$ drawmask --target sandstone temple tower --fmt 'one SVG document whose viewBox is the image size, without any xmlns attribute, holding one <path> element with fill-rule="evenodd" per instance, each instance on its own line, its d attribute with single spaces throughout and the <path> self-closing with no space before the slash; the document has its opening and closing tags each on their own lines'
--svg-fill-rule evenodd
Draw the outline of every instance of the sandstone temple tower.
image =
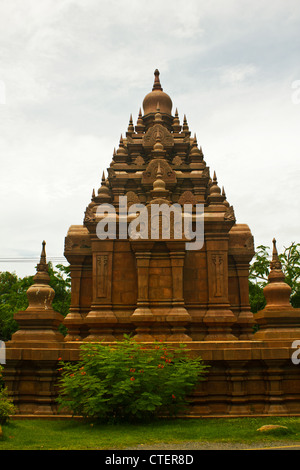
<svg viewBox="0 0 300 470">
<path fill-rule="evenodd" d="M 266 308 L 254 315 L 250 311 L 248 286 L 249 264 L 254 254 L 253 238 L 248 225 L 236 223 L 234 209 L 219 186 L 215 172 L 211 171 L 197 142 L 196 135 L 192 136 L 185 115 L 181 124 L 177 109 L 173 114 L 171 98 L 163 91 L 156 69 L 153 88 L 145 97 L 135 125 L 131 116 L 126 134 L 121 137 L 118 149 L 114 151 L 109 168 L 103 172 L 102 180 L 87 205 L 82 225 L 71 225 L 65 239 L 65 256 L 70 263 L 72 286 L 71 308 L 65 319 L 52 308 L 53 290 L 49 284 L 48 268 L 44 241 L 33 285 L 27 291 L 29 307 L 14 316 L 20 327 L 6 344 L 5 382 L 20 415 L 50 416 L 58 414 L 57 399 L 58 391 L 59 361 L 79 361 L 81 344 L 87 341 L 115 342 L 130 334 L 150 348 L 156 340 L 187 344 L 191 354 L 198 355 L 210 366 L 206 381 L 200 382 L 192 397 L 185 416 L 237 416 L 300 415 L 300 378 L 298 361 L 291 361 L 300 340 L 300 309 L 293 309 L 289 300 L 291 290 L 285 282 L 274 238 L 268 285 L 264 289 Z M 199 205 L 202 209 L 200 218 L 205 224 L 199 249 L 187 249 L 189 237 L 183 228 L 187 219 L 194 233 L 197 226 Z M 98 231 L 108 220 L 112 220 L 105 233 Z M 59 330 L 61 322 L 68 328 L 64 337 Z M 163 207 L 168 210 L 155 212 Z"/>
<path fill-rule="evenodd" d="M 152 90 L 143 100 L 143 115 L 141 109 L 135 126 L 130 116 L 127 134 L 120 139 L 119 147 L 114 153 L 106 178 L 104 174 L 99 189 L 94 192 L 86 210 L 83 225 L 71 226 L 65 241 L 65 255 L 71 266 L 72 284 L 72 303 L 69 315 L 64 319 L 69 331 L 66 340 L 112 340 L 122 338 L 124 333 L 132 333 L 141 341 L 157 339 L 172 340 L 247 339 L 252 333 L 253 319 L 248 300 L 248 267 L 254 252 L 252 236 L 248 226 L 236 223 L 233 207 L 227 202 L 224 190 L 220 190 L 215 173 L 212 174 L 204 159 L 202 149 L 198 147 L 196 136 L 192 136 L 185 115 L 181 124 L 177 110 L 172 115 L 172 100 L 162 89 L 157 69 Z M 204 244 L 201 250 L 191 251 L 184 250 L 186 240 L 172 237 L 172 226 L 169 239 L 145 237 L 141 239 L 121 238 L 99 240 L 95 229 L 101 217 L 97 216 L 98 205 L 109 203 L 116 209 L 117 220 L 121 219 L 120 198 L 126 195 L 128 207 L 134 204 L 142 204 L 149 208 L 154 204 L 179 204 L 183 209 L 187 203 L 195 210 L 196 204 L 204 204 Z M 127 218 L 127 224 L 135 216 L 129 214 Z"/>
</svg>

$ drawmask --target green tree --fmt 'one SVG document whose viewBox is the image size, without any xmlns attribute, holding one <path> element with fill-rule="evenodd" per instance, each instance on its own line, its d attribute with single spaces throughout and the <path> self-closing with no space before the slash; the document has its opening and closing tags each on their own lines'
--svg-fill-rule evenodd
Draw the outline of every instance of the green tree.
<svg viewBox="0 0 300 470">
<path fill-rule="evenodd" d="M 267 284 L 270 270 L 270 257 L 269 252 L 270 248 L 267 246 L 262 245 L 258 246 L 250 268 L 249 277 L 249 295 L 251 310 L 254 313 L 264 308 L 266 303 L 263 291 L 264 286 Z M 283 252 L 278 256 L 282 265 L 282 269 L 285 276 L 285 280 L 292 289 L 291 297 L 290 300 L 293 307 L 300 308 L 300 244 L 293 242 L 289 247 L 285 248 Z"/>
<path fill-rule="evenodd" d="M 28 301 L 26 293 L 28 289 L 33 283 L 33 276 L 27 276 L 23 278 L 19 278 L 15 273 L 11 273 L 7 272 L 0 272 L 0 340 L 7 341 L 11 339 L 11 335 L 18 329 L 18 325 L 13 316 L 18 311 L 26 310 L 28 306 Z M 68 313 L 70 304 L 71 292 L 70 286 L 71 286 L 69 267 L 61 265 L 57 265 L 55 270 L 50 262 L 49 263 L 50 286 L 55 290 L 55 297 L 52 305 L 54 310 L 60 313 L 64 316 Z M 65 328 L 61 325 L 60 331 L 65 334 Z"/>
</svg>

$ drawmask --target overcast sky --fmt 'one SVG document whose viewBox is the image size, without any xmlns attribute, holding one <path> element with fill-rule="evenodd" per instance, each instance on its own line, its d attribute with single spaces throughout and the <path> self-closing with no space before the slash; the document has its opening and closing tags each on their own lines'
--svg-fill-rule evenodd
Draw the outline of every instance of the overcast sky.
<svg viewBox="0 0 300 470">
<path fill-rule="evenodd" d="M 181 120 L 186 115 L 192 134 L 196 133 L 198 142 L 202 147 L 207 165 L 217 173 L 219 185 L 224 186 L 228 200 L 234 206 L 237 222 L 248 224 L 252 231 L 256 246 L 263 244 L 271 246 L 272 238 L 277 237 L 279 250 L 293 242 L 300 242 L 300 163 L 299 122 L 300 118 L 300 0 L 217 0 L 154 0 L 150 1 L 140 0 L 0 0 L 0 156 L 1 160 L 0 193 L 1 203 L 0 258 L 39 257 L 42 240 L 46 240 L 47 257 L 63 257 L 64 239 L 70 225 L 82 223 L 85 209 L 89 202 L 93 188 L 98 189 L 102 173 L 110 164 L 114 147 L 118 147 L 120 135 L 126 132 L 131 112 L 135 123 L 144 97 L 152 89 L 154 68 L 159 68 L 162 87 L 170 96 Z M 19 276 L 35 274 L 35 263 L 0 262 L 0 270 L 15 270 Z"/>
</svg>

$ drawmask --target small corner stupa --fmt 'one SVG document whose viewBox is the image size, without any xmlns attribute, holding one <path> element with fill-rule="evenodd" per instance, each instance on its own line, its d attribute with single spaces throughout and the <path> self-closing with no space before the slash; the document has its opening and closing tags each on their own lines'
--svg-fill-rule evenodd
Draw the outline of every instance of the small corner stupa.
<svg viewBox="0 0 300 470">
<path fill-rule="evenodd" d="M 55 294 L 54 289 L 49 285 L 50 277 L 48 273 L 48 264 L 46 260 L 45 241 L 43 241 L 40 262 L 37 264 L 36 273 L 33 279 L 34 283 L 27 289 L 27 296 L 29 305 L 25 311 L 20 311 L 14 314 L 14 318 L 20 327 L 12 336 L 11 342 L 15 344 L 22 342 L 35 344 L 36 342 L 41 343 L 46 347 L 48 343 L 63 341 L 63 335 L 59 332 L 58 327 L 63 321 L 63 316 L 59 313 L 53 310 L 52 304 Z"/>
<path fill-rule="evenodd" d="M 273 238 L 273 245 L 272 260 L 270 264 L 270 272 L 268 278 L 268 284 L 264 287 L 263 291 L 266 301 L 266 305 L 264 309 L 255 314 L 255 319 L 260 328 L 255 334 L 254 339 L 267 340 L 298 340 L 300 337 L 300 308 L 293 308 L 290 302 L 290 298 L 292 290 L 290 286 L 286 283 L 280 260 L 278 255 L 275 238 Z"/>
</svg>

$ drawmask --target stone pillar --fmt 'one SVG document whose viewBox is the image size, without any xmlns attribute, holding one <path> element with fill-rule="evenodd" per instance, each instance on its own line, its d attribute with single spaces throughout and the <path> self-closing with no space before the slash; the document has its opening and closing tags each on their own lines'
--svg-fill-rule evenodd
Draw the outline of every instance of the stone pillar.
<svg viewBox="0 0 300 470">
<path fill-rule="evenodd" d="M 177 243 L 173 244 L 171 243 L 167 244 L 170 251 L 170 258 L 172 274 L 172 308 L 166 319 L 172 326 L 171 334 L 168 338 L 168 341 L 177 341 L 181 342 L 188 341 L 192 341 L 191 337 L 186 334 L 186 325 L 191 321 L 191 317 L 185 308 L 183 290 L 183 272 L 185 256 L 184 244 Z"/>
<path fill-rule="evenodd" d="M 254 254 L 254 246 L 253 237 L 247 224 L 235 224 L 231 229 L 229 233 L 229 254 L 233 257 L 235 264 L 235 269 L 238 282 L 239 310 L 237 313 L 237 320 L 234 327 L 240 340 L 253 339 L 253 327 L 255 323 L 254 317 L 251 311 L 249 301 L 249 264 Z"/>
<path fill-rule="evenodd" d="M 153 242 L 136 241 L 138 242 L 130 242 L 136 258 L 137 279 L 138 285 L 138 290 L 137 307 L 131 316 L 131 320 L 136 327 L 136 332 L 135 339 L 139 341 L 145 341 L 143 342 L 153 341 L 154 339 L 150 332 L 154 321 L 154 316 L 149 305 L 149 271 L 151 255 L 151 249 L 153 245 Z"/>
<path fill-rule="evenodd" d="M 231 397 L 229 409 L 229 415 L 248 415 L 250 412 L 249 401 L 249 397 L 247 396 L 246 383 L 248 371 L 247 370 L 247 361 L 232 360 L 228 362 L 228 379 L 231 385 L 230 395 Z"/>
<path fill-rule="evenodd" d="M 228 236 L 215 233 L 208 233 L 206 236 L 206 245 L 207 255 L 209 298 L 208 299 L 208 309 L 204 318 L 204 322 L 208 329 L 208 332 L 205 338 L 206 341 L 225 340 L 234 340 L 238 339 L 232 333 L 232 326 L 237 319 L 230 309 L 228 294 Z"/>
<path fill-rule="evenodd" d="M 92 241 L 93 253 L 93 298 L 90 312 L 87 315 L 84 322 L 89 328 L 89 334 L 85 339 L 85 341 L 115 341 L 115 337 L 113 335 L 113 329 L 117 322 L 117 319 L 112 308 L 112 276 L 113 254 L 113 246 L 114 240 L 97 240 Z"/>
<path fill-rule="evenodd" d="M 285 403 L 285 399 L 284 392 L 282 386 L 283 374 L 286 361 L 271 359 L 273 360 L 265 360 L 266 370 L 266 381 L 267 388 L 266 392 L 267 398 L 267 402 L 265 408 L 265 413 L 269 415 L 287 415 L 287 409 Z"/>
<path fill-rule="evenodd" d="M 65 342 L 81 340 L 85 335 L 83 318 L 90 309 L 91 297 L 90 293 L 88 300 L 82 298 L 83 286 L 85 279 L 85 275 L 88 270 L 91 276 L 92 266 L 92 259 L 90 235 L 87 228 L 81 225 L 72 225 L 69 228 L 65 241 L 64 255 L 70 264 L 71 286 L 71 302 L 69 311 L 64 320 L 64 324 L 69 331 L 65 337 Z"/>
<path fill-rule="evenodd" d="M 82 274 L 82 264 L 75 265 L 71 265 L 70 271 L 71 277 L 71 303 L 69 311 L 64 320 L 64 325 L 67 327 L 68 331 L 67 335 L 65 337 L 65 341 L 75 341 L 81 339 L 80 330 L 83 323 L 83 319 L 80 312 L 80 290 Z"/>
</svg>

